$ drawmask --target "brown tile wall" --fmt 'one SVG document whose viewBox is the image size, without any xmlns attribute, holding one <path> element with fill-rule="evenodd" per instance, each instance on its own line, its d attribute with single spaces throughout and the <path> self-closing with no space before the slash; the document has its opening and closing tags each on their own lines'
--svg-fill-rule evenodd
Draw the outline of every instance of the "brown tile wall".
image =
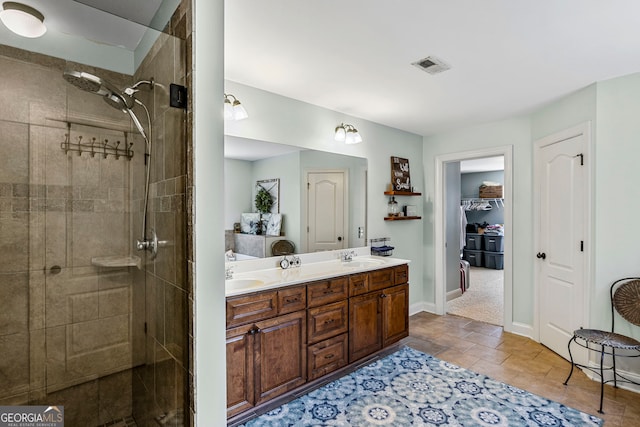
<svg viewBox="0 0 640 427">
<path fill-rule="evenodd" d="M 168 107 L 169 83 L 186 84 L 187 54 L 186 32 L 190 14 L 190 0 L 186 0 L 173 18 L 170 31 L 182 38 L 162 35 L 134 77 L 110 72 L 0 45 L 0 99 L 12 101 L 0 103 L 0 299 L 4 303 L 0 315 L 0 405 L 53 403 L 64 405 L 68 425 L 97 425 L 136 414 L 140 425 L 191 425 L 192 416 L 184 417 L 185 408 L 192 408 L 191 342 L 190 296 L 187 278 L 186 189 L 187 174 L 186 111 Z M 152 92 L 142 87 L 138 97 L 149 107 L 153 123 L 149 228 L 155 228 L 164 244 L 155 261 L 136 251 L 134 244 L 141 234 L 145 144 L 124 114 L 107 106 L 99 97 L 80 91 L 64 81 L 61 73 L 68 68 L 95 73 L 122 88 L 139 79 L 153 78 L 156 83 Z M 97 154 L 64 152 L 60 145 L 68 137 L 71 143 L 97 141 L 97 147 L 105 141 L 125 143 L 123 130 L 127 131 L 127 143 L 133 142 L 134 157 L 130 160 Z M 91 257 L 131 254 L 143 256 L 142 267 L 107 269 L 91 265 Z M 111 131 L 89 126 L 66 127 L 65 119 L 116 129 Z M 147 122 L 143 111 L 136 106 L 142 124 Z"/>
</svg>

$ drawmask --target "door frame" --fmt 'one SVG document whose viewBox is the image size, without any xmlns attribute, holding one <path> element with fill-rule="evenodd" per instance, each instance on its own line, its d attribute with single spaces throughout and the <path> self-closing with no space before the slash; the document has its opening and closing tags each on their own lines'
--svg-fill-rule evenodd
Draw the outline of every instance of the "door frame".
<svg viewBox="0 0 640 427">
<path fill-rule="evenodd" d="M 581 135 L 586 137 L 585 151 L 584 155 L 585 159 L 584 166 L 587 168 L 585 172 L 585 206 L 587 210 L 584 227 L 585 245 L 585 255 L 584 276 L 585 288 L 583 293 L 584 315 L 584 328 L 589 328 L 590 322 L 590 302 L 593 289 L 594 248 L 593 215 L 594 210 L 593 185 L 593 170 L 595 163 L 593 157 L 593 139 L 591 135 L 591 122 L 587 121 L 573 127 L 560 131 L 534 141 L 533 148 L 533 192 L 534 200 L 533 221 L 534 253 L 539 251 L 540 239 L 539 234 L 540 224 L 541 192 L 539 186 L 541 178 L 539 170 L 540 152 L 543 147 Z M 536 262 L 533 269 L 534 287 L 534 300 L 533 339 L 540 343 L 540 301 L 542 288 L 539 283 L 540 277 L 539 269 Z"/>
<path fill-rule="evenodd" d="M 504 240 L 504 311 L 503 326 L 505 331 L 513 331 L 512 298 L 513 286 L 512 282 L 513 242 L 512 190 L 513 176 L 513 145 L 502 146 L 441 155 L 436 157 L 435 190 L 435 269 L 434 273 L 435 283 L 435 313 L 442 315 L 446 313 L 445 250 L 445 232 L 444 228 L 445 216 L 445 199 L 446 195 L 444 175 L 446 163 L 490 157 L 504 156 L 504 184 L 503 188 L 504 208 L 504 229 L 505 233 Z"/>
</svg>

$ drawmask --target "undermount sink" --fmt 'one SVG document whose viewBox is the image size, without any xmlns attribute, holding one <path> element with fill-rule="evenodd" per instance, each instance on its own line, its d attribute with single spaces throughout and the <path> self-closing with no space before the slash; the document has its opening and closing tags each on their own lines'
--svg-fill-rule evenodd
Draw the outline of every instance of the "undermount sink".
<svg viewBox="0 0 640 427">
<path fill-rule="evenodd" d="M 248 278 L 246 279 L 229 279 L 225 280 L 225 286 L 226 290 L 231 291 L 235 290 L 248 289 L 257 287 L 262 286 L 265 282 L 261 280 L 257 279 Z"/>
<path fill-rule="evenodd" d="M 366 268 L 378 266 L 384 264 L 384 261 L 380 260 L 371 259 L 368 259 L 364 260 L 359 260 L 347 262 L 344 262 L 342 265 L 347 268 Z"/>
</svg>

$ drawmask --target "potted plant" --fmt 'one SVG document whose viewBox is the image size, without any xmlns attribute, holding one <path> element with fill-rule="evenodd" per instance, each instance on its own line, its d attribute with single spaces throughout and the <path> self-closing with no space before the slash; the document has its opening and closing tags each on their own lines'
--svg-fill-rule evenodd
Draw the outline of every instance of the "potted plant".
<svg viewBox="0 0 640 427">
<path fill-rule="evenodd" d="M 256 208 L 261 215 L 259 230 L 261 232 L 266 228 L 266 224 L 263 224 L 262 215 L 270 212 L 271 208 L 273 204 L 273 199 L 270 193 L 264 188 L 260 187 L 260 188 L 256 195 L 255 200 L 255 204 Z"/>
</svg>

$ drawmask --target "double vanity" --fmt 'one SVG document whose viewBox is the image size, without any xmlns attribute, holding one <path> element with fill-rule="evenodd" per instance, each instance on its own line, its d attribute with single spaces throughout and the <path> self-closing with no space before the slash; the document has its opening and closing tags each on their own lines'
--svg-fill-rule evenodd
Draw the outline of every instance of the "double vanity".
<svg viewBox="0 0 640 427">
<path fill-rule="evenodd" d="M 289 268 L 280 268 L 281 257 L 227 264 L 226 303 L 227 418 L 239 417 L 279 396 L 300 389 L 312 382 L 319 382 L 325 376 L 362 359 L 408 336 L 408 260 L 368 256 L 369 248 L 358 248 L 349 252 L 335 251 L 299 255 L 297 261 L 282 263 Z"/>
</svg>

